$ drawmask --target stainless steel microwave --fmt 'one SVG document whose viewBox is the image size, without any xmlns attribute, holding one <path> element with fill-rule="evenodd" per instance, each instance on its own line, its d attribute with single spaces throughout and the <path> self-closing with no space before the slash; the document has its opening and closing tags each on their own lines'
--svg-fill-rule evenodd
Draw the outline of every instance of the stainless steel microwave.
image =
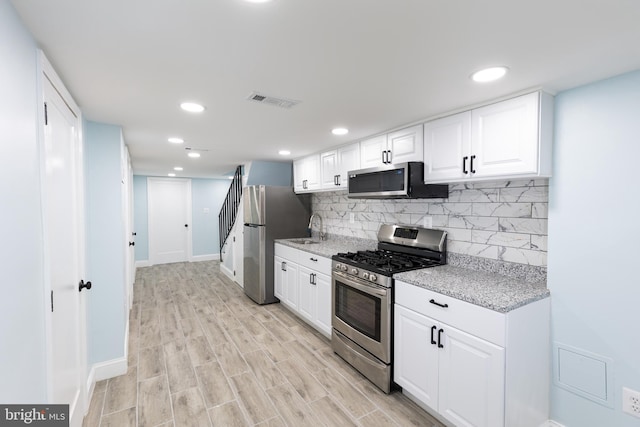
<svg viewBox="0 0 640 427">
<path fill-rule="evenodd" d="M 424 184 L 424 164 L 420 162 L 405 162 L 407 163 L 394 164 L 371 168 L 351 171 L 348 172 L 348 198 L 377 198 L 381 199 L 404 198 L 448 198 L 448 184 Z"/>
</svg>

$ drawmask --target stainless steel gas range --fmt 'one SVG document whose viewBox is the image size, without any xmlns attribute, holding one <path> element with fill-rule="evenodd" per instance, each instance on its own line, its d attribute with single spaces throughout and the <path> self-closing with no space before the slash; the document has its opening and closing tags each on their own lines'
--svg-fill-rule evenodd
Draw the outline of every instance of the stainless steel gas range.
<svg viewBox="0 0 640 427">
<path fill-rule="evenodd" d="M 332 349 L 339 355 L 386 393 L 391 391 L 392 378 L 393 330 L 393 274 L 406 271 L 437 266 L 446 264 L 446 231 L 411 226 L 382 224 L 378 232 L 378 250 L 342 253 L 332 256 Z"/>
</svg>

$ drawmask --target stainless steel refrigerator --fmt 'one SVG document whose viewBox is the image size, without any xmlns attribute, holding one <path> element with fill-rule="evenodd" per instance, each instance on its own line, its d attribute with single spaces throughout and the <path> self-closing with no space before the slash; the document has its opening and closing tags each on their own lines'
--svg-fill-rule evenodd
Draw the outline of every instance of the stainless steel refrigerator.
<svg viewBox="0 0 640 427">
<path fill-rule="evenodd" d="M 267 304 L 280 301 L 274 296 L 274 239 L 306 237 L 310 214 L 310 195 L 296 195 L 291 187 L 259 186 L 245 187 L 243 197 L 244 219 L 244 289 L 246 294 L 258 304 Z"/>
</svg>

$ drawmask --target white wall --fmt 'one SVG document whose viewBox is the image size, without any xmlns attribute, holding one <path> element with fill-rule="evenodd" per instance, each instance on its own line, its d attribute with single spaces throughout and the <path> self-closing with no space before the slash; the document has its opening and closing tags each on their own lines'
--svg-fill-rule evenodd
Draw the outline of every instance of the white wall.
<svg viewBox="0 0 640 427">
<path fill-rule="evenodd" d="M 606 391 L 613 394 L 614 408 L 609 408 L 556 386 L 552 387 L 552 418 L 569 427 L 611 426 L 624 427 L 640 426 L 640 419 L 621 413 L 621 389 L 623 385 L 640 391 L 640 278 L 638 274 L 638 263 L 640 259 L 640 192 L 638 185 L 640 158 L 640 71 L 559 93 L 556 98 L 554 170 L 550 185 L 549 217 L 548 283 L 552 298 L 552 341 L 612 359 L 613 389 Z M 573 376 L 581 381 L 595 383 L 591 364 L 575 364 Z M 553 363 L 557 368 L 557 358 L 554 354 Z"/>
<path fill-rule="evenodd" d="M 0 265 L 2 278 L 0 308 L 0 402 L 5 403 L 45 402 L 46 398 L 45 347 L 44 317 L 46 312 L 43 287 L 43 238 L 40 197 L 39 153 L 37 139 L 37 128 L 38 100 L 36 78 L 37 55 L 35 42 L 21 23 L 9 1 L 0 0 L 0 113 L 0 168 L 3 178 L 0 182 L 0 234 L 3 243 L 0 247 Z"/>
</svg>

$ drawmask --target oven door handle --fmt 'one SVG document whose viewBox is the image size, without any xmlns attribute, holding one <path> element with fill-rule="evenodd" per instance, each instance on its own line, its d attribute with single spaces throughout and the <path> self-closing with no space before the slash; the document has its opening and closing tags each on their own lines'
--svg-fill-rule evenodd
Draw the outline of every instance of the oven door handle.
<svg viewBox="0 0 640 427">
<path fill-rule="evenodd" d="M 334 277 L 335 276 L 339 277 L 344 284 L 352 287 L 366 293 L 382 297 L 387 296 L 390 289 L 383 289 L 370 285 L 364 285 L 359 283 L 345 275 L 340 273 L 334 273 Z"/>
</svg>

